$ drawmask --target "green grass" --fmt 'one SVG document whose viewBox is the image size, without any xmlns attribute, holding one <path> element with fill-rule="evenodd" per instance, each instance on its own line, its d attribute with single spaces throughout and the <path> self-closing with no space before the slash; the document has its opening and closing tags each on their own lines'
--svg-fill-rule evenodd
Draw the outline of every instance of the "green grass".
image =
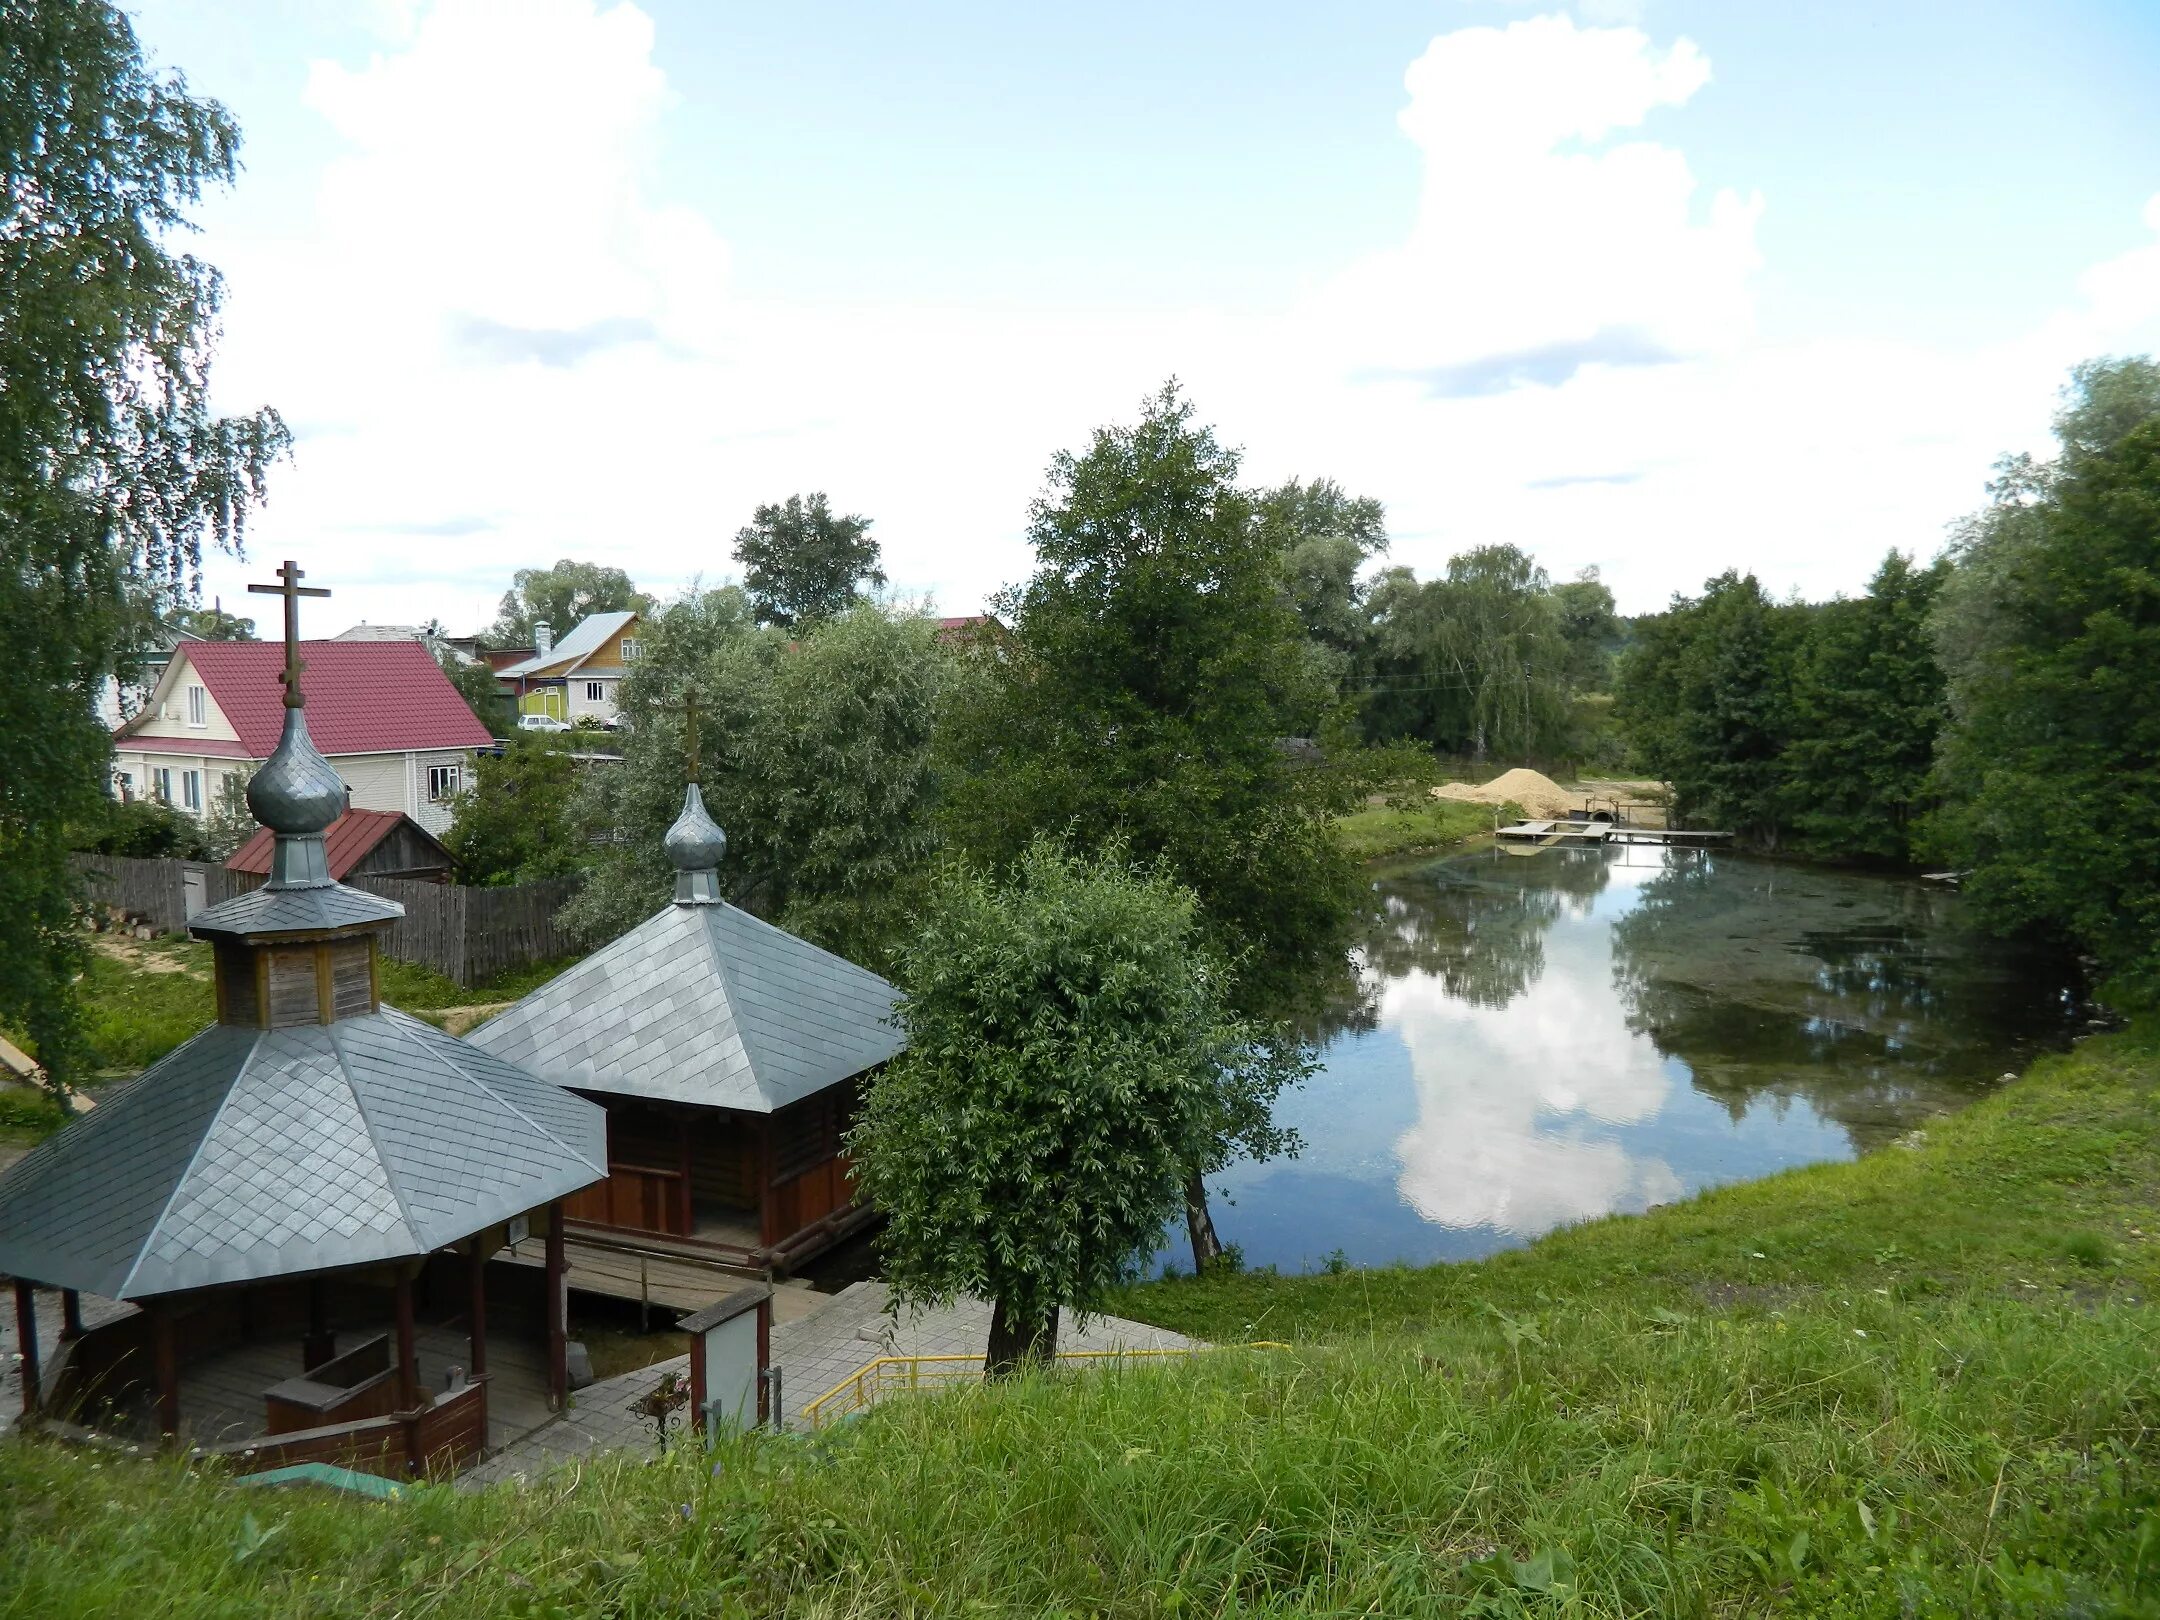
<svg viewBox="0 0 2160 1620">
<path fill-rule="evenodd" d="M 126 941 L 123 948 L 139 953 L 139 961 L 122 961 L 103 949 L 96 950 L 83 983 L 82 1003 L 92 1071 L 107 1075 L 136 1073 L 164 1056 L 215 1019 L 215 995 L 210 979 L 211 949 L 207 943 L 167 937 L 147 942 Z M 425 1018 L 447 1008 L 516 1000 L 579 959 L 570 957 L 525 966 L 467 988 L 424 966 L 385 957 L 381 961 L 381 989 L 384 1002 Z M 159 971 L 149 963 L 172 963 L 179 971 Z"/>
<path fill-rule="evenodd" d="M 1130 1289 L 1119 1309 L 1221 1338 L 1293 1340 L 1289 1351 L 1228 1351 L 1187 1364 L 897 1400 L 817 1442 L 749 1438 L 709 1456 L 609 1460 L 527 1490 L 423 1491 L 393 1505 L 250 1493 L 161 1464 L 86 1457 L 35 1444 L 0 1445 L 0 1613 L 28 1615 L 1411 1615 L 2160 1615 L 2160 1313 L 2149 1303 L 2160 1276 L 2160 1021 L 2084 1044 L 1906 1147 L 1584 1227 L 1478 1265 L 1298 1278 L 1210 1277 Z"/>
<path fill-rule="evenodd" d="M 1421 802 L 1384 804 L 1369 807 L 1337 819 L 1338 837 L 1351 856 L 1361 860 L 1449 848 L 1493 831 L 1496 813 L 1504 820 L 1514 819 L 1512 811 L 1496 812 L 1494 807 L 1466 802 L 1425 798 Z"/>
<path fill-rule="evenodd" d="M 43 1091 L 24 1086 L 0 1087 L 0 1146 L 29 1146 L 43 1139 L 66 1123 L 68 1117 L 57 1103 Z"/>
</svg>

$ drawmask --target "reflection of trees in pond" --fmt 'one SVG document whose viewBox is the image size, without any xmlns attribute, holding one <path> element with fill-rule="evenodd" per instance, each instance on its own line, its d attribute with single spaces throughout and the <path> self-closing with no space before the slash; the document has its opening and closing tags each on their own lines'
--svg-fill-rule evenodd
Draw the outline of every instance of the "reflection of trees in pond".
<svg viewBox="0 0 2160 1620">
<path fill-rule="evenodd" d="M 1376 1023 L 1378 993 L 1385 983 L 1414 973 L 1438 979 L 1449 996 L 1483 1007 L 1502 1009 L 1536 982 L 1544 969 L 1544 935 L 1564 911 L 1584 909 L 1607 885 L 1608 865 L 1596 851 L 1554 850 L 1524 861 L 1496 853 L 1447 861 L 1376 880 L 1361 946 L 1358 994 L 1334 1002 L 1323 1035 L 1369 1029 Z"/>
<path fill-rule="evenodd" d="M 1689 1065 L 1697 1089 L 1722 1101 L 1735 1118 L 1766 1096 L 1782 1106 L 1801 1097 L 1867 1147 L 1904 1128 L 1920 1106 L 1945 1100 L 1998 1072 L 2007 1055 L 2060 1036 L 2080 1005 L 2059 966 L 1962 932 L 1954 896 L 1902 882 L 1673 851 L 1664 870 L 1643 886 L 1637 907 L 1613 925 L 1613 975 L 1630 1028 Z"/>
</svg>

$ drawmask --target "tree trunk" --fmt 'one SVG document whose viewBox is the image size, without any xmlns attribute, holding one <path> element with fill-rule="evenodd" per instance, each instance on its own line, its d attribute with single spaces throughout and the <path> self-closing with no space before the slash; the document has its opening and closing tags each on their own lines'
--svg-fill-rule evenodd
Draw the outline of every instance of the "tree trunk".
<svg viewBox="0 0 2160 1620">
<path fill-rule="evenodd" d="M 1203 1179 L 1196 1169 L 1188 1174 L 1185 1187 L 1185 1199 L 1188 1230 L 1193 1254 L 1195 1275 L 1205 1275 L 1221 1257 L 1223 1251 L 1212 1220 Z"/>
<path fill-rule="evenodd" d="M 1056 1353 L 1058 1314 L 1054 1308 L 1046 1319 L 1031 1323 L 1020 1321 L 1001 1297 L 994 1305 L 985 1358 L 985 1377 L 994 1379 L 1012 1375 L 1029 1362 L 1047 1363 Z"/>
</svg>

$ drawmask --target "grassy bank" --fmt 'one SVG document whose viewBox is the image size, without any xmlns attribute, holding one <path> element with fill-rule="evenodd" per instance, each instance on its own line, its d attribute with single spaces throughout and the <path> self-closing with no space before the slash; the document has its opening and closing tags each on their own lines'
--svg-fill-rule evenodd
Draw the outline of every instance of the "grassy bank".
<svg viewBox="0 0 2160 1620">
<path fill-rule="evenodd" d="M 1394 855 L 1449 849 L 1494 829 L 1496 812 L 1494 807 L 1460 801 L 1426 799 L 1419 803 L 1374 805 L 1339 819 L 1335 826 L 1343 846 L 1354 858 L 1365 860 Z M 1503 821 L 1515 818 L 1511 810 L 1500 817 Z"/>
<path fill-rule="evenodd" d="M 1224 1339 L 1287 1338 L 1292 1351 L 1226 1352 L 1189 1365 L 894 1402 L 821 1442 L 747 1440 L 707 1457 L 615 1461 L 537 1488 L 466 1496 L 431 1490 L 390 1506 L 250 1493 L 142 1463 L 96 1462 L 35 1445 L 0 1446 L 0 1613 L 1003 1615 L 2160 1614 L 2160 1386 L 2154 1367 L 2160 1168 L 2160 1024 L 2084 1044 L 1907 1147 L 1579 1229 L 1474 1267 L 1301 1278 L 1190 1279 L 1130 1291 L 1121 1309 Z"/>
</svg>

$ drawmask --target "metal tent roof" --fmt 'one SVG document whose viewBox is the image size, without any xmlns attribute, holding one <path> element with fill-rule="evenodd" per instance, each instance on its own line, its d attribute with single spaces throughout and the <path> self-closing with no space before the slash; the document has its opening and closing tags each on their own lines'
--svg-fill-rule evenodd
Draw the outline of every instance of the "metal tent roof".
<svg viewBox="0 0 2160 1620">
<path fill-rule="evenodd" d="M 207 1029 L 0 1176 L 0 1271 L 121 1300 L 423 1255 L 605 1176 L 605 1120 L 602 1110 L 403 1013 L 387 1010 L 334 1023 L 267 1030 L 220 1025 Z"/>
<path fill-rule="evenodd" d="M 893 1018 L 898 991 L 876 974 L 724 903 L 674 904 L 467 1036 L 468 1042 L 557 1084 L 593 1092 L 770 1113 L 884 1062 L 906 1044 Z"/>
<path fill-rule="evenodd" d="M 494 672 L 501 678 L 539 675 L 550 670 L 564 674 L 571 673 L 575 665 L 601 648 L 639 616 L 633 611 L 610 611 L 587 616 L 547 650 Z"/>
</svg>

